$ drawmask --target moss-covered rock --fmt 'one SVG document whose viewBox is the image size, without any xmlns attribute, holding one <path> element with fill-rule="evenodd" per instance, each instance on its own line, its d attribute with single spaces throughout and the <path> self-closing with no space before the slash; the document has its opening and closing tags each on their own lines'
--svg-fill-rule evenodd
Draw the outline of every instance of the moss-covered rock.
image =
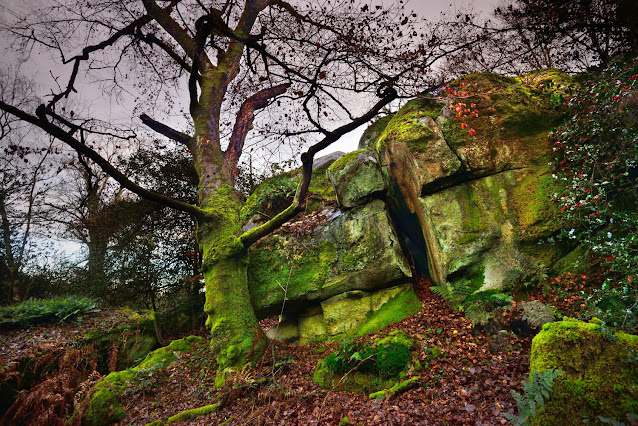
<svg viewBox="0 0 638 426">
<path fill-rule="evenodd" d="M 399 382 L 390 388 L 380 391 L 372 393 L 369 396 L 370 399 L 386 399 L 405 392 L 412 389 L 418 388 L 421 384 L 421 377 L 416 376 L 407 380 Z"/>
<path fill-rule="evenodd" d="M 128 309 L 122 309 L 121 313 L 128 315 L 128 322 L 108 330 L 95 330 L 88 333 L 84 336 L 84 345 L 94 345 L 100 356 L 100 365 L 104 371 L 119 371 L 133 366 L 140 362 L 148 353 L 159 346 L 159 339 L 157 333 L 157 328 L 155 312 L 149 310 L 135 311 Z"/>
<path fill-rule="evenodd" d="M 371 124 L 368 127 L 363 133 L 359 141 L 358 150 L 372 148 L 376 147 L 379 138 L 385 129 L 387 125 L 394 115 L 395 114 L 389 114 L 379 118 Z"/>
<path fill-rule="evenodd" d="M 184 422 L 195 419 L 202 416 L 215 412 L 219 406 L 218 404 L 212 404 L 200 407 L 183 411 L 164 420 L 158 420 L 148 424 L 145 426 L 160 426 L 174 424 L 172 423 Z"/>
<path fill-rule="evenodd" d="M 442 124 L 445 138 L 457 154 L 468 171 L 478 171 L 482 174 L 528 166 L 532 164 L 543 165 L 551 152 L 551 147 L 547 142 L 547 135 L 562 119 L 561 115 L 555 111 L 557 100 L 566 92 L 573 79 L 557 70 L 541 70 L 518 78 L 506 77 L 488 73 L 470 75 L 459 79 L 452 83 L 449 87 L 458 91 L 459 97 L 449 98 L 449 119 Z M 452 120 L 458 105 L 461 105 L 461 117 Z M 474 129 L 475 135 L 469 133 L 468 128 Z M 461 122 L 466 124 L 467 128 L 462 128 Z"/>
<path fill-rule="evenodd" d="M 363 204 L 372 197 L 384 195 L 385 189 L 385 181 L 382 175 L 376 155 L 376 152 L 372 150 L 359 150 L 343 156 L 329 167 L 326 175 L 335 189 L 340 207 L 345 208 L 351 208 Z"/>
<path fill-rule="evenodd" d="M 281 212 L 291 204 L 301 178 L 301 169 L 296 169 L 291 171 L 277 174 L 266 179 L 257 186 L 247 199 L 240 211 L 240 219 L 242 224 L 246 224 L 250 221 L 255 223 L 264 222 L 268 217 L 272 217 Z M 326 202 L 336 202 L 336 194 L 333 187 L 326 177 L 326 172 L 335 159 L 324 162 L 314 169 L 308 190 L 310 210 L 314 210 L 318 205 L 315 201 Z"/>
<path fill-rule="evenodd" d="M 388 165 L 398 158 L 409 157 L 411 161 L 406 166 L 414 169 L 419 188 L 438 179 L 445 178 L 462 170 L 462 165 L 458 156 L 450 147 L 445 139 L 437 117 L 442 114 L 444 103 L 428 98 L 419 98 L 409 102 L 394 115 L 379 138 L 376 146 L 382 165 Z M 403 166 L 403 173 L 411 172 Z"/>
<path fill-rule="evenodd" d="M 638 361 L 636 355 L 638 348 L 638 337 L 608 329 L 599 321 L 594 320 L 589 323 L 571 319 L 566 319 L 562 321 L 544 325 L 542 331 L 533 339 L 530 368 L 531 372 L 542 371 L 550 369 L 560 370 L 565 373 L 555 379 L 550 397 L 531 423 L 539 425 L 557 424 L 570 425 L 582 424 L 588 420 L 598 421 L 601 417 L 619 422 L 626 420 L 626 414 L 638 414 Z"/>
<path fill-rule="evenodd" d="M 312 233 L 293 237 L 274 235 L 263 240 L 251 250 L 248 269 L 250 290 L 253 306 L 259 316 L 278 314 L 284 301 L 288 312 L 297 312 L 306 307 L 354 289 L 368 291 L 391 286 L 404 282 L 412 275 L 398 243 L 398 239 L 382 201 L 376 200 L 364 206 L 348 211 L 339 213 L 325 226 Z"/>
<path fill-rule="evenodd" d="M 397 331 L 382 339 L 378 339 L 371 345 L 367 345 L 362 342 L 344 340 L 338 350 L 319 361 L 313 375 L 313 381 L 318 385 L 324 388 L 370 394 L 385 389 L 390 389 L 396 386 L 398 379 L 405 378 L 411 360 L 410 351 L 413 346 L 413 340 L 408 336 Z"/>
<path fill-rule="evenodd" d="M 357 290 L 343 293 L 323 301 L 318 305 L 314 305 L 297 315 L 289 315 L 285 321 L 271 328 L 268 332 L 269 337 L 283 342 L 304 344 L 331 339 L 336 339 L 348 336 L 360 336 L 378 331 L 390 324 L 401 320 L 420 311 L 421 306 L 409 283 L 369 293 Z"/>
<path fill-rule="evenodd" d="M 100 425 L 116 423 L 125 418 L 127 414 L 122 407 L 122 399 L 130 388 L 134 388 L 150 378 L 154 372 L 165 368 L 178 359 L 179 354 L 191 350 L 191 345 L 203 339 L 197 336 L 190 336 L 184 339 L 174 341 L 166 347 L 160 348 L 152 352 L 137 366 L 126 370 L 111 373 L 102 380 L 96 384 L 85 400 L 81 402 L 74 412 L 74 420 L 83 425 Z"/>
</svg>

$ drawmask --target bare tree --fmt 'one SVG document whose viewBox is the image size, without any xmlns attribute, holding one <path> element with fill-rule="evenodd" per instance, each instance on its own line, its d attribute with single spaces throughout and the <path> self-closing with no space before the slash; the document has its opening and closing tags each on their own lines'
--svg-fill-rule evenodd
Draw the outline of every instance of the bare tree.
<svg viewBox="0 0 638 426">
<path fill-rule="evenodd" d="M 282 0 L 176 0 L 82 1 L 61 2 L 51 9 L 16 21 L 8 30 L 29 49 L 34 48 L 57 52 L 62 63 L 70 65 L 69 80 L 33 113 L 6 102 L 0 102 L 1 109 L 48 132 L 98 165 L 122 186 L 144 198 L 192 215 L 196 219 L 198 244 L 203 255 L 202 270 L 206 284 L 206 312 L 212 337 L 211 345 L 220 370 L 258 360 L 267 341 L 255 317 L 247 290 L 246 249 L 303 210 L 315 155 L 347 133 L 365 123 L 397 97 L 413 95 L 438 86 L 440 82 L 431 67 L 442 58 L 477 42 L 473 39 L 459 44 L 443 26 L 432 24 L 425 30 L 416 27 L 417 17 L 398 6 L 390 8 L 350 0 L 316 1 L 295 5 Z M 99 154 L 99 137 L 107 134 L 125 140 L 136 137 L 133 131 L 61 109 L 60 102 L 85 86 L 79 83 L 86 74 L 112 95 L 125 97 L 128 91 L 145 92 L 144 102 L 135 105 L 143 124 L 189 150 L 199 180 L 197 205 L 177 200 L 138 185 Z M 244 233 L 238 218 L 242 202 L 234 187 L 238 166 L 248 135 L 255 126 L 251 139 L 266 144 L 282 144 L 292 140 L 309 146 L 301 156 L 303 175 L 291 206 L 267 222 Z M 170 97 L 161 98 L 173 88 L 188 92 L 188 110 L 194 131 L 191 135 L 168 126 L 166 121 L 149 116 L 160 111 L 152 106 L 173 107 Z"/>
</svg>

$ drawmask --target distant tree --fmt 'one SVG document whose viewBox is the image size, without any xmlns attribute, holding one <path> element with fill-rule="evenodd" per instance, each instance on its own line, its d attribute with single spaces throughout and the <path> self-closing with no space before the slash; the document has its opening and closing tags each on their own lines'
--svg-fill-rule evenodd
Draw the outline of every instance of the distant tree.
<svg viewBox="0 0 638 426">
<path fill-rule="evenodd" d="M 44 197 L 50 186 L 50 181 L 56 174 L 50 159 L 53 153 L 53 140 L 31 125 L 20 122 L 10 115 L 3 112 L 0 116 L 0 177 L 0 230 L 2 253 L 0 257 L 0 280 L 2 295 L 1 300 L 5 302 L 18 302 L 29 295 L 30 287 L 28 276 L 24 274 L 24 269 L 30 257 L 30 246 L 34 227 L 41 223 L 44 206 Z M 31 105 L 35 106 L 37 102 L 30 83 L 15 70 L 0 70 L 0 99 L 26 106 Z M 33 143 L 25 145 L 20 142 L 30 139 Z"/>
<path fill-rule="evenodd" d="M 636 27 L 638 20 L 638 9 L 634 0 L 575 0 L 571 1 L 553 0 L 516 0 L 507 2 L 495 10 L 495 16 L 514 37 L 521 48 L 517 54 L 523 55 L 534 69 L 555 67 L 582 70 L 594 65 L 605 66 L 614 56 L 636 48 Z"/>
<path fill-rule="evenodd" d="M 479 41 L 457 43 L 453 30 L 438 24 L 426 26 L 427 32 L 415 27 L 416 15 L 406 12 L 400 4 L 389 8 L 349 0 L 317 1 L 294 5 L 283 0 L 244 0 L 100 1 L 84 0 L 61 4 L 25 17 L 11 25 L 10 32 L 24 42 L 24 47 L 51 51 L 72 67 L 67 84 L 31 114 L 17 105 L 0 101 L 0 109 L 45 130 L 97 164 L 125 188 L 146 199 L 194 216 L 197 223 L 197 235 L 206 287 L 205 313 L 212 337 L 211 346 L 221 371 L 259 359 L 267 342 L 252 309 L 247 284 L 246 250 L 255 243 L 303 210 L 315 154 L 367 121 L 399 96 L 410 96 L 439 86 L 441 77 L 434 74 L 432 64 Z M 118 135 L 123 141 L 137 136 L 132 131 L 62 109 L 58 103 L 83 87 L 78 81 L 86 73 L 114 97 L 134 92 L 144 95 L 134 111 L 153 111 L 154 104 L 172 108 L 175 98 L 165 94 L 169 88 L 187 89 L 193 134 L 187 134 L 143 113 L 139 117 L 143 124 L 187 149 L 198 176 L 197 205 L 181 201 L 142 187 L 100 155 L 99 148 L 105 134 Z M 249 145 L 256 149 L 267 144 L 282 146 L 292 141 L 310 146 L 300 157 L 304 173 L 291 206 L 259 227 L 243 232 L 238 218 L 243 200 L 234 187 L 248 134 L 254 128 Z"/>
</svg>

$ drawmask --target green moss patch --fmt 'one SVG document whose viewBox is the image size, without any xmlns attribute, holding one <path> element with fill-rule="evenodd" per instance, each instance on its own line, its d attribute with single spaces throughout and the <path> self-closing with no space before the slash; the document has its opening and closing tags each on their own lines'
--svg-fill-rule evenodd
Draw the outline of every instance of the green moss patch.
<svg viewBox="0 0 638 426">
<path fill-rule="evenodd" d="M 173 423 L 189 421 L 202 416 L 215 412 L 218 408 L 218 404 L 212 404 L 205 406 L 196 408 L 183 411 L 165 420 L 160 420 L 149 423 L 145 426 L 157 426 L 168 425 Z"/>
<path fill-rule="evenodd" d="M 265 219 L 269 217 L 273 217 L 282 211 L 290 205 L 296 192 L 298 186 L 301 179 L 301 169 L 295 169 L 295 170 L 278 174 L 262 181 L 247 199 L 240 211 L 240 219 L 241 223 L 246 223 L 256 214 L 261 216 Z M 336 194 L 332 186 L 326 176 L 326 172 L 332 163 L 329 162 L 313 170 L 311 181 L 308 190 L 308 195 L 310 199 L 317 199 L 323 202 L 332 202 L 336 201 Z M 307 212 L 314 210 L 310 208 Z"/>
<path fill-rule="evenodd" d="M 390 324 L 400 321 L 419 312 L 423 308 L 414 292 L 410 290 L 401 292 L 383 304 L 379 310 L 370 312 L 367 317 L 365 323 L 356 329 L 352 334 L 357 336 L 361 336 L 378 331 Z"/>
<path fill-rule="evenodd" d="M 452 102 L 465 104 L 463 115 L 460 119 L 449 119 L 443 126 L 444 138 L 463 155 L 467 156 L 470 166 L 481 168 L 485 164 L 476 164 L 480 154 L 481 161 L 504 162 L 513 162 L 530 161 L 540 164 L 546 163 L 551 152 L 546 136 L 564 118 L 558 107 L 562 98 L 569 90 L 571 83 L 571 77 L 556 70 L 544 70 L 518 78 L 506 77 L 493 74 L 476 74 L 464 77 L 449 85 L 464 96 L 452 98 Z M 469 128 L 476 130 L 476 137 L 469 134 Z M 461 121 L 467 125 L 466 129 L 461 129 Z"/>
<path fill-rule="evenodd" d="M 359 149 L 364 149 L 376 146 L 379 138 L 394 115 L 395 114 L 389 114 L 382 117 L 373 122 L 364 132 L 361 137 L 359 143 Z"/>
<path fill-rule="evenodd" d="M 174 341 L 166 347 L 158 349 L 150 353 L 138 366 L 125 370 L 111 373 L 95 385 L 89 397 L 82 402 L 74 414 L 80 416 L 82 425 L 101 425 L 119 422 L 127 416 L 121 404 L 121 400 L 129 390 L 149 380 L 157 370 L 163 369 L 178 359 L 177 353 L 183 353 L 189 351 L 194 343 L 202 341 L 202 337 L 190 336 L 184 339 Z"/>
<path fill-rule="evenodd" d="M 413 339 L 402 333 L 394 332 L 384 339 L 378 339 L 372 344 L 347 339 L 342 342 L 338 350 L 319 361 L 313 375 L 313 381 L 320 386 L 325 388 L 363 393 L 369 393 L 391 388 L 397 384 L 397 379 L 404 378 L 410 364 L 411 359 L 410 350 L 413 345 Z"/>
<path fill-rule="evenodd" d="M 283 300 L 284 294 L 290 299 L 309 292 L 321 289 L 325 281 L 329 267 L 336 254 L 334 246 L 326 241 L 313 245 L 298 244 L 292 245 L 286 238 L 275 235 L 266 239 L 251 251 L 248 272 L 251 295 L 254 307 L 259 315 L 264 310 L 263 316 L 268 313 L 268 309 Z"/>
<path fill-rule="evenodd" d="M 425 152 L 428 147 L 428 142 L 435 138 L 435 134 L 427 124 L 432 119 L 436 119 L 442 112 L 443 105 L 435 100 L 430 98 L 417 98 L 409 102 L 398 111 L 387 124 L 383 132 L 378 138 L 377 151 L 388 142 L 404 142 L 412 152 Z M 430 119 L 423 119 L 426 117 Z"/>
<path fill-rule="evenodd" d="M 634 354 L 638 349 L 638 337 L 608 329 L 598 321 L 588 323 L 571 319 L 566 319 L 560 322 L 545 324 L 541 332 L 533 339 L 530 368 L 532 372 L 553 369 L 565 372 L 554 381 L 552 392 L 544 407 L 531 423 L 540 425 L 551 424 L 582 424 L 588 419 L 608 418 L 617 421 L 626 421 L 626 415 L 638 412 L 638 363 Z"/>
</svg>

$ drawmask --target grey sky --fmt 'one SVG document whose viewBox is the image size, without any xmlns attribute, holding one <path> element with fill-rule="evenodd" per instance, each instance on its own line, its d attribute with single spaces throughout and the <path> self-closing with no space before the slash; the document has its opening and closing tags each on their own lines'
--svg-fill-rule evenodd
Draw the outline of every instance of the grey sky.
<svg viewBox="0 0 638 426">
<path fill-rule="evenodd" d="M 407 8 L 415 11 L 422 17 L 431 20 L 436 20 L 442 12 L 452 12 L 470 5 L 475 11 L 489 15 L 499 0 L 412 0 L 407 3 Z M 29 75 L 34 76 L 44 94 L 56 89 L 55 75 L 60 84 L 64 85 L 71 69 L 71 65 L 61 66 L 57 57 L 54 61 L 46 54 L 36 52 L 31 57 L 29 63 L 24 67 Z M 125 122 L 130 119 L 131 108 L 126 105 L 131 101 L 123 100 L 123 105 L 118 105 L 107 101 L 98 90 L 91 88 L 89 97 L 82 100 L 83 108 L 89 108 L 93 113 L 107 119 Z M 19 11 L 39 4 L 46 4 L 54 0 L 0 0 L 0 16 L 3 20 L 9 18 L 6 12 L 10 9 Z M 359 138 L 365 127 L 364 126 L 347 135 L 319 155 L 335 151 L 351 151 L 356 149 Z M 0 64 L 5 67 L 15 62 L 15 57 L 5 54 L 0 57 Z M 0 40 L 0 47 L 6 46 L 6 40 Z M 176 107 L 176 116 L 179 111 L 179 107 Z M 171 121 L 171 116 L 165 118 Z M 386 4 L 391 3 L 386 0 Z"/>
</svg>

